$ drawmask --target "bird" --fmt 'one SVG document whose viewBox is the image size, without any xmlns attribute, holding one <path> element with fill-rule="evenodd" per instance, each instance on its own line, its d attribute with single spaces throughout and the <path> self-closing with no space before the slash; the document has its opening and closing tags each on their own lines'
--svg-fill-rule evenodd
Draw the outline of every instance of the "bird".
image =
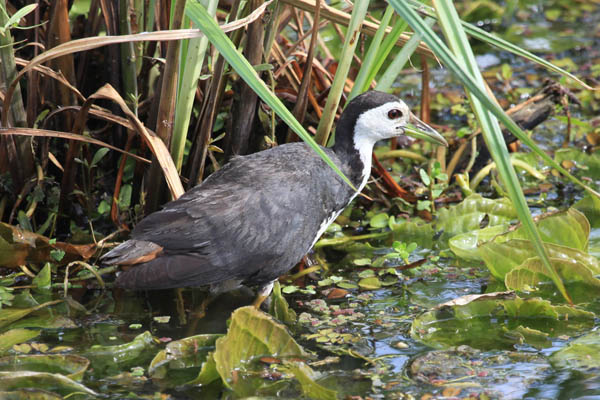
<svg viewBox="0 0 600 400">
<path fill-rule="evenodd" d="M 370 177 L 373 147 L 377 141 L 404 135 L 422 138 L 439 145 L 448 146 L 443 136 L 417 118 L 403 101 L 394 95 L 377 91 L 367 91 L 348 102 L 336 125 L 334 146 L 321 148 L 350 181 L 353 187 L 346 182 L 312 149 L 304 142 L 288 143 L 245 156 L 234 156 L 230 162 L 175 200 L 167 203 L 162 209 L 146 216 L 134 228 L 129 239 L 105 254 L 101 259 L 103 264 L 130 266 L 127 270 L 118 273 L 114 286 L 134 290 L 145 290 L 190 287 L 207 287 L 216 295 L 242 286 L 259 287 L 256 306 L 269 296 L 275 281 L 289 270 L 306 255 L 327 228 L 362 190 Z"/>
</svg>

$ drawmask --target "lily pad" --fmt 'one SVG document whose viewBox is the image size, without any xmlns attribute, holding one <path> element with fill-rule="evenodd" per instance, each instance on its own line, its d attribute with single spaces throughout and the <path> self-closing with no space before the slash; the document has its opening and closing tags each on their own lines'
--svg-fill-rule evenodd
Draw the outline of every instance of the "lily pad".
<svg viewBox="0 0 600 400">
<path fill-rule="evenodd" d="M 459 257 L 466 260 L 481 261 L 483 260 L 478 249 L 480 245 L 507 231 L 510 226 L 509 224 L 502 224 L 481 229 L 473 230 L 473 231 L 457 235 L 453 237 L 449 240 L 450 249 Z"/>
<path fill-rule="evenodd" d="M 583 213 L 573 208 L 568 209 L 568 210 L 546 215 L 536 220 L 536 225 L 541 238 L 543 242 L 577 249 L 586 252 L 588 247 L 590 231 L 590 224 Z M 503 241 L 513 239 L 529 239 L 528 233 L 522 225 L 519 228 L 504 235 L 498 237 L 495 241 Z"/>
<path fill-rule="evenodd" d="M 590 194 L 586 194 L 583 198 L 574 204 L 572 207 L 582 212 L 586 216 L 590 223 L 593 228 L 597 228 L 600 227 L 600 199 L 595 196 Z"/>
<path fill-rule="evenodd" d="M 389 221 L 389 225 L 393 232 L 393 236 L 398 240 L 417 243 L 420 247 L 431 249 L 437 241 L 434 241 L 435 232 L 431 223 L 427 223 L 423 221 L 409 221 L 402 219 L 397 222 L 392 216 Z"/>
</svg>

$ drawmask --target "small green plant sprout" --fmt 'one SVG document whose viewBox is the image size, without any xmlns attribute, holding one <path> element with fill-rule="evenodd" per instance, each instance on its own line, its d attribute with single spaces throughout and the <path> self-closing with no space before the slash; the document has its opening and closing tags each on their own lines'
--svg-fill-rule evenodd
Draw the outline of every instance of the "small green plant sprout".
<svg viewBox="0 0 600 400">
<path fill-rule="evenodd" d="M 440 163 L 436 161 L 433 165 L 429 174 L 423 169 L 419 169 L 419 173 L 422 183 L 429 188 L 430 194 L 430 200 L 422 201 L 418 201 L 417 208 L 420 212 L 422 210 L 435 211 L 434 205 L 434 201 L 440 196 L 447 186 L 448 180 L 447 174 L 442 171 Z"/>
<path fill-rule="evenodd" d="M 387 254 L 385 258 L 401 258 L 405 264 L 409 264 L 409 257 L 412 252 L 417 249 L 417 243 L 413 242 L 406 244 L 408 243 L 398 241 L 394 241 L 392 247 L 394 251 Z"/>
<path fill-rule="evenodd" d="M 316 294 L 315 287 L 314 285 L 309 285 L 304 288 L 294 285 L 286 285 L 282 287 L 282 292 L 286 294 L 290 294 L 298 292 L 304 294 L 312 295 Z"/>
</svg>

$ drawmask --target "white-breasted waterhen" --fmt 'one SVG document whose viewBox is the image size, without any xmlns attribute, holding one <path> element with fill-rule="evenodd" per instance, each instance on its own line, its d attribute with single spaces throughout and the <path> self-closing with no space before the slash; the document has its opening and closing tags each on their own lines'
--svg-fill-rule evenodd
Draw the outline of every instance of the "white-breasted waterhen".
<svg viewBox="0 0 600 400">
<path fill-rule="evenodd" d="M 161 289 L 187 287 L 210 286 L 212 292 L 222 292 L 242 285 L 263 287 L 255 305 L 267 297 L 275 280 L 288 271 L 307 253 L 325 230 L 366 184 L 370 174 L 373 146 L 377 141 L 406 134 L 419 137 L 440 145 L 448 145 L 441 135 L 415 117 L 404 102 L 392 95 L 375 91 L 369 91 L 353 99 L 344 110 L 337 124 L 334 147 L 323 149 L 358 190 L 354 190 L 307 145 L 301 142 L 286 144 L 246 156 L 239 156 L 176 200 L 166 204 L 163 209 L 149 215 L 136 225 L 129 239 L 103 256 L 102 263 L 133 266 L 117 276 L 116 285 L 127 289 Z M 408 131 L 411 125 L 422 132 Z"/>
</svg>

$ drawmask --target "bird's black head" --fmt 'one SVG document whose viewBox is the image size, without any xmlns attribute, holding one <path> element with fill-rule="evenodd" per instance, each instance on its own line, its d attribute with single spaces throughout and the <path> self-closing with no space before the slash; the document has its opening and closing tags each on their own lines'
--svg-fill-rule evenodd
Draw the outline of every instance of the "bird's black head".
<svg viewBox="0 0 600 400">
<path fill-rule="evenodd" d="M 413 114 L 405 103 L 396 96 L 378 91 L 368 91 L 356 97 L 348 103 L 337 124 L 336 129 L 334 151 L 342 152 L 370 151 L 376 141 L 406 134 L 413 136 L 407 129 L 416 127 L 425 133 L 418 137 L 440 144 L 445 144 L 445 140 L 434 130 L 422 122 Z"/>
</svg>

